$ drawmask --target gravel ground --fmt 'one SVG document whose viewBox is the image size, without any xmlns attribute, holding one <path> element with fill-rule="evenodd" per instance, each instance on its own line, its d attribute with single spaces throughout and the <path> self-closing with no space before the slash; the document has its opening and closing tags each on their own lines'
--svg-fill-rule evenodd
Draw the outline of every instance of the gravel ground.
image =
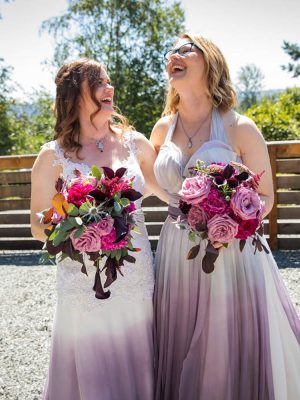
<svg viewBox="0 0 300 400">
<path fill-rule="evenodd" d="M 40 399 L 48 367 L 51 333 L 55 302 L 55 266 L 47 265 L 38 265 L 38 256 L 34 253 L 28 254 L 9 253 L 1 252 L 0 257 L 0 279 L 1 283 L 0 292 L 0 400 L 36 400 Z M 280 272 L 300 316 L 300 251 L 281 251 L 274 254 L 280 268 Z"/>
</svg>

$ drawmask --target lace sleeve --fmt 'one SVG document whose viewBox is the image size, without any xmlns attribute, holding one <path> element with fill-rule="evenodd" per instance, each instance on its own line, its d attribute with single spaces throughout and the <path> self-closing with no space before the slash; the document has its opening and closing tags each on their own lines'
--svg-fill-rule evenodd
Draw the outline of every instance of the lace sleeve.
<svg viewBox="0 0 300 400">
<path fill-rule="evenodd" d="M 136 140 L 141 133 L 134 131 L 126 131 L 123 135 L 123 142 L 125 146 L 129 149 L 130 154 L 134 155 L 138 160 L 140 154 L 141 153 L 136 144 Z"/>
<path fill-rule="evenodd" d="M 57 142 L 56 140 L 49 142 L 41 146 L 41 149 L 47 148 L 45 149 L 50 149 L 54 150 L 56 156 L 53 162 L 53 166 L 61 165 L 63 168 L 64 169 L 68 161 L 69 160 L 65 157 L 64 152 Z"/>
</svg>

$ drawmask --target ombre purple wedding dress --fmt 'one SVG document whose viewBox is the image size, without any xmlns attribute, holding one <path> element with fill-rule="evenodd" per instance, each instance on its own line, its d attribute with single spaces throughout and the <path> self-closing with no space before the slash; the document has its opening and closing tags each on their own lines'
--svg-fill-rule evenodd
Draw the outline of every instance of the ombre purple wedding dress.
<svg viewBox="0 0 300 400">
<path fill-rule="evenodd" d="M 123 277 L 118 274 L 117 280 L 110 286 L 111 294 L 109 299 L 101 300 L 95 299 L 95 293 L 92 289 L 94 281 L 95 268 L 92 264 L 88 265 L 88 277 L 81 272 L 81 264 L 67 259 L 57 265 L 57 305 L 54 324 L 49 372 L 43 396 L 43 400 L 153 400 L 153 306 L 152 302 L 154 279 L 152 254 L 141 210 L 138 216 L 139 233 L 134 233 L 133 246 L 141 248 L 141 252 L 133 254 L 137 261 L 133 264 L 126 264 L 122 267 Z M 135 176 L 134 188 L 142 193 L 144 189 L 144 179 L 136 155 L 134 134 L 124 134 L 124 159 L 119 161 L 112 168 L 126 167 L 128 177 Z M 45 145 L 55 150 L 57 157 L 55 163 L 62 165 L 64 178 L 68 181 L 74 178 L 74 169 L 80 170 L 84 175 L 90 172 L 90 166 L 82 163 L 74 163 L 64 157 L 64 153 L 55 140 Z M 100 156 L 99 152 L 99 165 L 101 165 Z M 136 206 L 140 207 L 141 200 Z M 104 275 L 102 282 L 106 281 Z"/>
<path fill-rule="evenodd" d="M 194 244 L 189 241 L 187 231 L 177 229 L 170 215 L 163 226 L 156 256 L 156 282 L 154 308 L 155 332 L 156 400 L 300 400 L 300 322 L 283 283 L 272 255 L 264 252 L 255 252 L 250 239 L 247 240 L 244 250 L 240 253 L 238 241 L 233 242 L 228 248 L 222 250 L 215 264 L 215 269 L 210 275 L 202 272 L 201 261 L 204 255 L 205 241 L 201 245 L 200 253 L 195 259 L 187 261 L 187 253 Z M 155 174 L 160 185 L 170 194 L 170 206 L 178 206 L 178 192 L 181 188 L 183 177 L 188 175 L 188 168 L 195 165 L 196 159 L 202 159 L 205 163 L 239 161 L 237 155 L 229 145 L 219 112 L 214 109 L 213 114 L 210 140 L 202 145 L 189 160 L 171 140 L 179 116 L 175 116 L 155 164 Z M 264 238 L 263 245 L 268 246 Z"/>
</svg>

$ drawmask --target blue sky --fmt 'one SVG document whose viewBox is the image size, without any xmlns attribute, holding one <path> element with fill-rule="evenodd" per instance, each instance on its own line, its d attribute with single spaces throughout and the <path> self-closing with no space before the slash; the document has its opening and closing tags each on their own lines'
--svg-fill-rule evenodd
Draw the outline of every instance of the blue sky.
<svg viewBox="0 0 300 400">
<path fill-rule="evenodd" d="M 255 63 L 265 74 L 264 89 L 275 89 L 296 86 L 300 86 L 300 78 L 292 79 L 288 73 L 281 70 L 280 65 L 288 62 L 289 58 L 281 48 L 283 40 L 300 43 L 300 0 L 247 0 L 182 0 L 182 5 L 186 14 L 186 23 L 188 30 L 201 34 L 211 39 L 221 48 L 228 62 L 234 82 L 240 67 L 248 63 Z M 42 21 L 62 13 L 66 10 L 67 0 L 16 0 L 7 4 L 0 0 L 2 19 L 0 23 L 0 57 L 4 58 L 6 63 L 14 67 L 13 79 L 19 83 L 26 92 L 30 92 L 35 88 L 43 86 L 54 94 L 54 88 L 52 71 L 42 64 L 44 60 L 52 57 L 54 46 L 54 40 L 46 34 L 39 35 L 39 29 Z"/>
</svg>

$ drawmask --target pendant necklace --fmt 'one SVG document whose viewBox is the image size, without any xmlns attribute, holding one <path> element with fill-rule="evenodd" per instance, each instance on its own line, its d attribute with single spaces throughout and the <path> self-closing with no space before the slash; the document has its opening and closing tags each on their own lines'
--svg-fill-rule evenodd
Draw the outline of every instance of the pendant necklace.
<svg viewBox="0 0 300 400">
<path fill-rule="evenodd" d="M 104 151 L 104 144 L 107 138 L 108 134 L 107 133 L 104 137 L 96 141 L 96 145 L 99 151 L 102 152 Z"/>
<path fill-rule="evenodd" d="M 181 118 L 179 114 L 179 117 L 180 121 L 182 128 L 182 129 L 188 140 L 187 146 L 190 150 L 193 146 L 193 144 L 192 140 L 196 135 L 199 131 L 200 129 L 203 125 L 207 118 L 207 116 L 201 123 L 201 124 L 194 133 L 190 137 L 186 131 Z"/>
</svg>

